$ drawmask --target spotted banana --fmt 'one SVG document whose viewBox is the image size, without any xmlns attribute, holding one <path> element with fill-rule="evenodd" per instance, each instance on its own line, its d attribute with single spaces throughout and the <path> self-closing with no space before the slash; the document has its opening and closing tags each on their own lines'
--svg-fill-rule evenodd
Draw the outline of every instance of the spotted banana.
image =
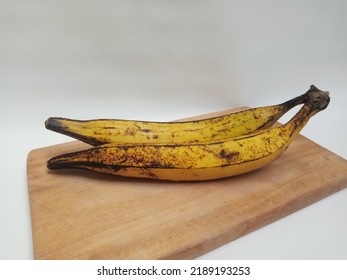
<svg viewBox="0 0 347 280">
<path fill-rule="evenodd" d="M 280 104 L 248 109 L 215 117 L 200 120 L 190 121 L 168 122 L 158 122 L 112 119 L 80 120 L 75 120 L 64 118 L 52 117 L 46 120 L 45 125 L 47 129 L 67 135 L 95 146 L 108 143 L 128 144 L 145 143 L 196 143 L 214 141 L 235 137 L 255 132 L 270 127 L 281 118 L 284 114 L 297 105 L 304 103 L 307 98 L 307 93 Z"/>
</svg>

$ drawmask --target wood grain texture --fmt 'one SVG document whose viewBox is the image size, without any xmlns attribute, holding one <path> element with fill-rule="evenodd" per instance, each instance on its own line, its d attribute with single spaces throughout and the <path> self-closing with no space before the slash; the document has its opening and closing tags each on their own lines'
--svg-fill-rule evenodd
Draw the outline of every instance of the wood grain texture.
<svg viewBox="0 0 347 280">
<path fill-rule="evenodd" d="M 282 157 L 265 168 L 246 174 L 230 178 L 204 182 L 161 182 L 150 180 L 131 179 L 73 170 L 49 171 L 46 167 L 46 161 L 52 156 L 89 147 L 83 143 L 76 141 L 34 150 L 29 153 L 27 162 L 28 182 L 35 259 L 191 259 L 288 215 L 340 190 L 347 187 L 347 161 L 304 137 L 299 135 Z M 195 117 L 195 119 L 218 115 L 228 111 L 224 111 Z"/>
</svg>

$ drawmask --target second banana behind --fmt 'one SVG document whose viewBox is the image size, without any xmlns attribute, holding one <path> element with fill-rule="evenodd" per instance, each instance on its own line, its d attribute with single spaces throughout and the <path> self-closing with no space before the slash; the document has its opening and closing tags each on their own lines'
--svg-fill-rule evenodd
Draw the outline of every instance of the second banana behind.
<svg viewBox="0 0 347 280">
<path fill-rule="evenodd" d="M 46 120 L 45 124 L 46 128 L 75 138 L 95 146 L 108 143 L 126 144 L 131 143 L 153 143 L 157 144 L 172 143 L 176 144 L 181 143 L 198 143 L 214 141 L 245 135 L 264 129 L 269 128 L 283 116 L 287 112 L 295 106 L 303 103 L 307 100 L 308 94 L 306 93 L 278 105 L 266 106 L 248 109 L 215 117 L 192 121 L 164 122 L 140 121 L 133 120 L 111 119 L 77 120 L 64 118 L 52 117 Z"/>
</svg>

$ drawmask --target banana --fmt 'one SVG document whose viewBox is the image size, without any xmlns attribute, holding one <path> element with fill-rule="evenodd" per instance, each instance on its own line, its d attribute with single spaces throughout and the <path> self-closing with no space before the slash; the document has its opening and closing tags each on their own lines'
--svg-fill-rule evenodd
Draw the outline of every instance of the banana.
<svg viewBox="0 0 347 280">
<path fill-rule="evenodd" d="M 287 112 L 294 107 L 305 102 L 307 98 L 307 93 L 280 104 L 278 105 L 260 107 L 227 114 L 222 116 L 193 121 L 167 122 L 155 122 L 114 119 L 107 119 L 87 120 L 85 121 L 54 117 L 48 118 L 45 123 L 46 128 L 75 138 L 95 146 L 102 144 L 111 143 L 125 144 L 132 143 L 172 143 L 176 144 L 181 143 L 207 142 L 212 140 L 217 141 L 224 139 L 235 137 L 251 133 L 263 129 L 269 128 Z"/>
<path fill-rule="evenodd" d="M 216 179 L 245 173 L 267 165 L 280 157 L 307 123 L 311 117 L 328 106 L 330 100 L 329 93 L 311 86 L 307 94 L 307 100 L 299 111 L 285 125 L 262 130 L 251 134 L 234 137 L 218 141 L 211 141 L 203 143 L 159 144 L 105 144 L 85 150 L 66 154 L 54 157 L 47 162 L 47 168 L 52 169 L 59 169 L 70 168 L 85 169 L 101 173 L 111 174 L 129 177 L 148 178 L 160 180 L 181 181 L 195 181 Z"/>
</svg>

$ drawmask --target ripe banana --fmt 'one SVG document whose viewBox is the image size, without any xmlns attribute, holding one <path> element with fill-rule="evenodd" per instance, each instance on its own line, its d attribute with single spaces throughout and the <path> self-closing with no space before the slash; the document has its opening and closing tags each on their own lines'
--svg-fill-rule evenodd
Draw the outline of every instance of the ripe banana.
<svg viewBox="0 0 347 280">
<path fill-rule="evenodd" d="M 212 140 L 204 143 L 158 144 L 105 144 L 85 150 L 61 155 L 50 159 L 47 163 L 48 169 L 76 168 L 89 170 L 102 173 L 131 177 L 149 178 L 161 180 L 184 181 L 195 181 L 222 178 L 244 173 L 263 167 L 278 158 L 288 147 L 313 115 L 326 108 L 330 101 L 329 92 L 324 92 L 312 86 L 307 93 L 307 100 L 303 106 L 292 119 L 282 126 L 266 129 L 250 134 L 217 141 Z"/>
<path fill-rule="evenodd" d="M 217 141 L 228 138 L 240 136 L 271 127 L 277 121 L 287 112 L 294 107 L 305 102 L 307 98 L 307 93 L 278 105 L 255 108 L 211 118 L 194 121 L 168 122 L 157 122 L 111 119 L 102 119 L 82 121 L 63 118 L 52 117 L 46 120 L 45 125 L 47 129 L 67 135 L 95 146 L 108 143 L 128 144 L 143 143 L 172 143 L 176 144 L 181 143 L 207 142 L 212 140 Z"/>
</svg>

